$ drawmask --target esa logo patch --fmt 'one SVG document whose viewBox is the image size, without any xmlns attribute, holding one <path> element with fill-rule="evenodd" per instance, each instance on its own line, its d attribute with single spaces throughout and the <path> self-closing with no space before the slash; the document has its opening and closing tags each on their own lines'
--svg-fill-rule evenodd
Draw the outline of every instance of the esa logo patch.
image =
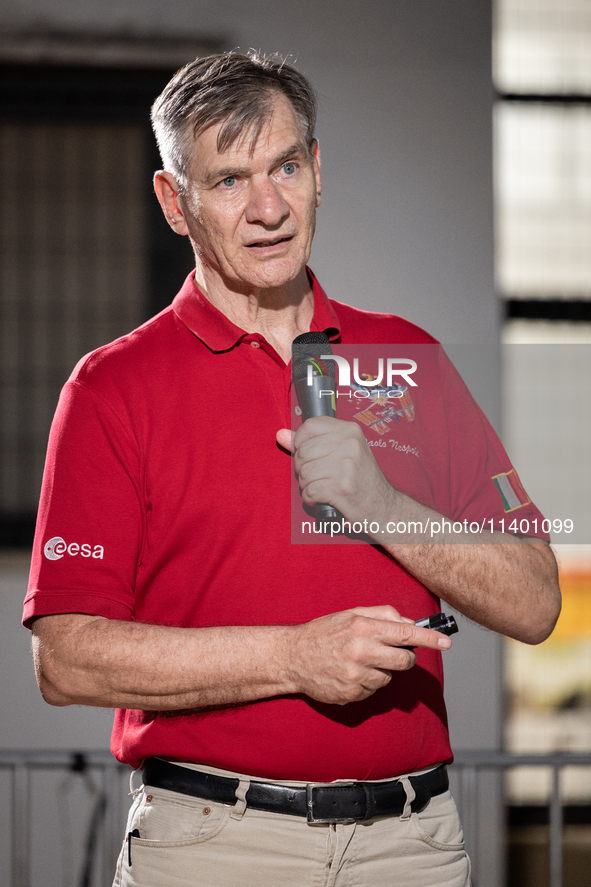
<svg viewBox="0 0 591 887">
<path fill-rule="evenodd" d="M 57 536 L 52 538 L 45 543 L 44 549 L 44 553 L 47 558 L 54 561 L 60 559 L 66 554 L 73 556 L 81 555 L 86 558 L 91 557 L 97 559 L 103 559 L 104 553 L 104 547 L 100 545 L 80 544 L 75 542 L 67 544 L 62 537 Z"/>
</svg>

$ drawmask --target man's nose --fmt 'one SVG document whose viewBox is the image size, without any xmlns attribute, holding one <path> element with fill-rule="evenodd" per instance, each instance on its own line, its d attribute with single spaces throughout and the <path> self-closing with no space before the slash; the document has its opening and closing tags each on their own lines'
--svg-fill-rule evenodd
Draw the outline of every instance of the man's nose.
<svg viewBox="0 0 591 887">
<path fill-rule="evenodd" d="M 278 185 L 269 179 L 259 182 L 251 182 L 248 203 L 246 209 L 246 218 L 249 223 L 261 223 L 269 227 L 276 227 L 289 215 L 290 209 L 282 194 Z"/>
</svg>

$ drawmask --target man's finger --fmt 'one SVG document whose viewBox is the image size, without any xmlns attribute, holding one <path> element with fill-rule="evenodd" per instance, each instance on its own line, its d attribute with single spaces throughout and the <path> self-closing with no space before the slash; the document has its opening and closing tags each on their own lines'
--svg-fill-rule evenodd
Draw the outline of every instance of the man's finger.
<svg viewBox="0 0 591 887">
<path fill-rule="evenodd" d="M 400 615 L 400 614 L 393 606 L 384 604 L 366 607 L 362 606 L 353 608 L 352 611 L 359 615 L 366 616 L 370 618 L 410 623 L 414 624 L 414 620 Z"/>
<path fill-rule="evenodd" d="M 309 439 L 328 434 L 342 432 L 348 428 L 353 427 L 357 427 L 355 423 L 345 422 L 332 417 L 324 416 L 309 417 L 300 427 L 297 432 L 298 445 Z"/>
<path fill-rule="evenodd" d="M 413 647 L 427 647 L 433 649 L 447 650 L 452 646 L 452 642 L 449 637 L 433 630 L 424 628 L 418 626 L 398 623 L 398 627 L 389 622 L 392 640 L 383 639 L 385 643 L 390 643 L 395 646 Z"/>
<path fill-rule="evenodd" d="M 452 645 L 451 639 L 439 632 L 418 626 L 411 620 L 394 619 L 390 617 L 378 619 L 374 617 L 375 625 L 372 632 L 375 639 L 386 645 L 398 647 L 425 647 L 444 650 L 449 649 Z"/>
<path fill-rule="evenodd" d="M 294 439 L 294 434 L 288 429 L 284 428 L 279 430 L 276 434 L 276 439 L 278 444 L 285 449 L 290 452 L 295 452 Z"/>
</svg>

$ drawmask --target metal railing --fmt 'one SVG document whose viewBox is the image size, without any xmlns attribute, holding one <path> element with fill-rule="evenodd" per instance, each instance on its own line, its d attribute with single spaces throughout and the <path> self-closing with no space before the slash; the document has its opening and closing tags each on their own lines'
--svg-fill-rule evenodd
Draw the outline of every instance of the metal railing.
<svg viewBox="0 0 591 887">
<path fill-rule="evenodd" d="M 3 864 L 4 872 L 11 871 L 11 878 L 6 887 L 31 887 L 32 806 L 31 801 L 31 778 L 36 771 L 91 772 L 99 779 L 98 789 L 99 793 L 97 809 L 100 813 L 99 843 L 96 850 L 100 860 L 100 870 L 106 873 L 103 877 L 104 887 L 108 887 L 112 882 L 114 868 L 121 844 L 126 813 L 122 802 L 124 785 L 129 782 L 130 768 L 117 762 L 109 752 L 93 751 L 86 752 L 49 750 L 0 750 L 0 770 L 9 771 L 10 777 L 11 865 Z M 83 865 L 77 884 L 89 887 L 97 883 Z"/>
<path fill-rule="evenodd" d="M 483 772 L 490 771 L 501 773 L 517 767 L 549 767 L 552 773 L 551 788 L 549 799 L 549 879 L 550 887 L 563 887 L 563 806 L 560 789 L 561 772 L 568 766 L 591 766 L 591 753 L 573 753 L 559 752 L 543 754 L 518 754 L 481 750 L 464 750 L 455 752 L 455 758 L 451 771 L 457 774 L 459 789 L 455 794 L 461 814 L 465 833 L 474 838 L 478 833 L 478 789 L 479 777 Z M 473 867 L 478 874 L 478 859 L 473 859 Z"/>
<path fill-rule="evenodd" d="M 96 829 L 99 839 L 96 851 L 100 858 L 98 868 L 103 874 L 100 883 L 88 869 L 88 865 L 82 865 L 77 885 L 109 887 L 122 840 L 125 817 L 124 789 L 129 779 L 130 769 L 118 763 L 108 752 L 11 750 L 0 752 L 0 770 L 10 773 L 10 805 L 12 834 L 10 866 L 3 866 L 5 872 L 12 872 L 6 887 L 31 887 L 31 830 L 32 814 L 30 784 L 35 771 L 83 772 L 90 769 L 99 779 L 99 793 L 105 804 L 96 806 L 101 812 L 101 829 Z M 481 750 L 464 750 L 456 753 L 454 764 L 450 771 L 456 785 L 455 793 L 462 816 L 465 831 L 475 847 L 479 828 L 479 782 L 486 771 L 501 774 L 515 767 L 550 767 L 552 774 L 552 787 L 549 800 L 549 823 L 550 887 L 562 887 L 563 810 L 560 789 L 561 771 L 570 766 L 591 766 L 591 753 L 513 754 Z M 478 873 L 478 859 L 473 859 L 474 869 Z"/>
</svg>

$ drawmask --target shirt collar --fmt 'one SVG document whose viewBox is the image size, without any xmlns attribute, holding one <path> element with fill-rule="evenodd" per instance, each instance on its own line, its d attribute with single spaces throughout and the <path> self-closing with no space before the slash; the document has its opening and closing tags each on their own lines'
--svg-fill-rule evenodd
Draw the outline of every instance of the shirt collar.
<svg viewBox="0 0 591 887">
<path fill-rule="evenodd" d="M 187 278 L 172 304 L 173 310 L 182 323 L 213 352 L 222 352 L 230 350 L 242 341 L 249 334 L 233 323 L 220 311 L 207 300 L 197 286 L 192 272 Z M 313 331 L 325 331 L 331 341 L 338 341 L 340 337 L 340 324 L 334 309 L 324 291 L 311 271 L 307 269 L 314 296 L 314 313 L 310 328 Z"/>
</svg>

